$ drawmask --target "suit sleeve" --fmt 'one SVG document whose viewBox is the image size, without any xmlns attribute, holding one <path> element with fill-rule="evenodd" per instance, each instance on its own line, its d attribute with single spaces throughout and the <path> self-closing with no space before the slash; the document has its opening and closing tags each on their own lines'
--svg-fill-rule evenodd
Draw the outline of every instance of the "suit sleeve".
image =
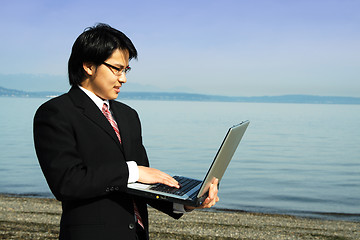
<svg viewBox="0 0 360 240">
<path fill-rule="evenodd" d="M 37 156 L 41 167 L 50 188 L 53 193 L 58 200 L 72 200 L 92 198 L 105 195 L 112 191 L 126 191 L 128 175 L 128 168 L 125 161 L 107 161 L 106 164 L 100 164 L 96 166 L 87 163 L 86 159 L 79 151 L 79 142 L 75 133 L 76 130 L 69 117 L 69 113 L 64 112 L 57 104 L 44 104 L 37 111 L 34 118 L 34 142 Z"/>
</svg>

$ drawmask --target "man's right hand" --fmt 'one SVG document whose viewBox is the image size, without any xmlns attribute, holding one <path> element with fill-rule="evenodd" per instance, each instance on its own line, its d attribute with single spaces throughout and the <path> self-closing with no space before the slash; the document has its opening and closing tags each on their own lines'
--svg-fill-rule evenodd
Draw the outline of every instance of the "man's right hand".
<svg viewBox="0 0 360 240">
<path fill-rule="evenodd" d="M 139 172 L 139 182 L 149 184 L 161 183 L 167 185 L 171 187 L 180 188 L 180 186 L 178 182 L 173 178 L 169 175 L 157 169 L 151 168 L 150 167 L 138 166 Z"/>
</svg>

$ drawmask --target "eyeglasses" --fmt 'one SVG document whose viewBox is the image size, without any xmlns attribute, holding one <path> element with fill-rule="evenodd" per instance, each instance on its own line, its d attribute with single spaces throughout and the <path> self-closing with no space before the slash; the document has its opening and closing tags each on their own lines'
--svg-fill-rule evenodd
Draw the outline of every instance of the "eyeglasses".
<svg viewBox="0 0 360 240">
<path fill-rule="evenodd" d="M 119 68 L 105 62 L 102 63 L 109 68 L 113 73 L 113 74 L 117 76 L 121 76 L 123 73 L 126 74 L 131 70 L 131 67 L 127 66 L 127 67 L 122 66 Z"/>
</svg>

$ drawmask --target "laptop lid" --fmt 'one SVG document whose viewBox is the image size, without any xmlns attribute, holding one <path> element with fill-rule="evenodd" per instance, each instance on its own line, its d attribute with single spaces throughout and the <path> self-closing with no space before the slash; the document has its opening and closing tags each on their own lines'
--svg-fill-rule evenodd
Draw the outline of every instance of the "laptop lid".
<svg viewBox="0 0 360 240">
<path fill-rule="evenodd" d="M 197 198 L 202 197 L 208 190 L 213 179 L 216 178 L 220 181 L 222 178 L 236 150 L 250 122 L 248 120 L 240 123 L 229 128 L 229 129 L 215 157 L 213 162 L 206 175 L 199 192 Z"/>
</svg>

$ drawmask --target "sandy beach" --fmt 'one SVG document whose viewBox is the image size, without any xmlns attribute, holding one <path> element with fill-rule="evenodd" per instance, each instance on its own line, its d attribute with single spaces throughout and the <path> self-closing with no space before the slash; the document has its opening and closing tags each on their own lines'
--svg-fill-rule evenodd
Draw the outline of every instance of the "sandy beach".
<svg viewBox="0 0 360 240">
<path fill-rule="evenodd" d="M 177 221 L 155 210 L 150 208 L 150 239 L 267 239 L 337 239 L 360 239 L 360 222 L 338 221 L 305 218 L 283 215 L 274 215 L 254 213 L 234 212 L 225 212 L 193 211 Z M 57 239 L 61 210 L 60 202 L 52 199 L 24 197 L 0 195 L 0 239 Z"/>
</svg>

